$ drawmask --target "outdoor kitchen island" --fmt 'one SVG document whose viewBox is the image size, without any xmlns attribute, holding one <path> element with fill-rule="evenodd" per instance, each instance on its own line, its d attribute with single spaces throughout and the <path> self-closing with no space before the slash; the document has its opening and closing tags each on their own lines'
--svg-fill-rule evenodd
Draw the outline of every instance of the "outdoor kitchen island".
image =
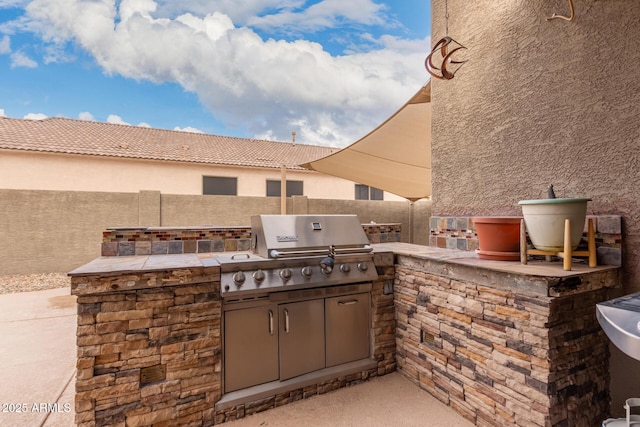
<svg viewBox="0 0 640 427">
<path fill-rule="evenodd" d="M 595 304 L 610 299 L 620 288 L 619 267 L 609 266 L 590 267 L 574 262 L 572 271 L 563 271 L 562 262 L 530 261 L 526 266 L 517 261 L 508 262 L 480 259 L 475 253 L 398 243 L 376 245 L 376 252 L 391 251 L 395 256 L 394 302 L 396 311 L 396 358 L 398 370 L 411 380 L 479 426 L 598 426 L 609 415 L 609 358 L 608 341 L 596 318 Z"/>
<path fill-rule="evenodd" d="M 200 253 L 101 257 L 71 272 L 73 294 L 78 296 L 78 350 L 75 419 L 78 425 L 214 425 L 389 373 L 397 368 L 414 382 L 478 425 L 546 426 L 551 425 L 594 425 L 608 414 L 608 344 L 595 319 L 595 303 L 609 299 L 609 291 L 619 285 L 618 270 L 612 267 L 589 268 L 576 265 L 574 271 L 565 272 L 556 264 L 541 265 L 479 260 L 474 253 L 398 243 L 372 244 L 377 278 L 370 284 L 370 356 L 351 365 L 351 371 L 331 378 L 331 368 L 324 368 L 314 381 L 282 388 L 275 394 L 223 404 L 230 393 L 224 391 L 223 299 L 221 293 L 221 268 L 214 253 Z"/>
</svg>

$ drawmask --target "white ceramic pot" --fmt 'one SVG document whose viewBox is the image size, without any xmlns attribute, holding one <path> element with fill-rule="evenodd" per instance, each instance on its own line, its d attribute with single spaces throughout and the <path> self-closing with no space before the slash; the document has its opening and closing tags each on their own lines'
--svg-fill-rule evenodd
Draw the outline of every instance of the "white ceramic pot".
<svg viewBox="0 0 640 427">
<path fill-rule="evenodd" d="M 526 227 L 530 240 L 536 249 L 547 251 L 560 252 L 564 250 L 564 236 L 565 220 L 569 218 L 571 226 L 571 245 L 573 249 L 577 248 L 583 233 L 586 215 L 588 198 L 558 198 L 554 199 L 523 200 L 518 203 L 521 207 Z"/>
</svg>

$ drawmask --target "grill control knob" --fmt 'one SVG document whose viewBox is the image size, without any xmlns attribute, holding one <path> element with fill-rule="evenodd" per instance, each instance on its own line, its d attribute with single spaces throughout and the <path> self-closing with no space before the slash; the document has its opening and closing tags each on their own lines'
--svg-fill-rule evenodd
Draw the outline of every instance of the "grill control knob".
<svg viewBox="0 0 640 427">
<path fill-rule="evenodd" d="M 291 270 L 288 268 L 284 268 L 286 269 L 282 269 L 279 274 L 281 278 L 285 281 L 289 280 L 291 278 L 292 274 Z"/>
<path fill-rule="evenodd" d="M 312 273 L 312 271 L 311 267 L 307 266 L 306 266 L 301 269 L 301 273 L 304 277 L 308 278 L 311 277 Z"/>
<path fill-rule="evenodd" d="M 358 271 L 359 270 L 363 272 L 364 272 L 368 270 L 368 263 L 366 262 L 361 262 L 357 264 Z"/>
<path fill-rule="evenodd" d="M 232 277 L 233 282 L 238 286 L 241 286 L 245 281 L 245 276 L 243 272 L 241 271 L 237 271 L 239 272 L 234 273 Z"/>
<path fill-rule="evenodd" d="M 340 271 L 344 273 L 349 273 L 350 271 L 351 270 L 349 265 L 347 264 L 341 264 L 340 267 Z"/>
<path fill-rule="evenodd" d="M 262 283 L 266 277 L 264 272 L 260 269 L 255 272 L 252 275 L 253 278 L 256 283 Z"/>
<path fill-rule="evenodd" d="M 328 275 L 332 273 L 333 269 L 333 267 L 328 265 L 324 266 L 321 266 L 321 270 L 323 274 Z"/>
</svg>

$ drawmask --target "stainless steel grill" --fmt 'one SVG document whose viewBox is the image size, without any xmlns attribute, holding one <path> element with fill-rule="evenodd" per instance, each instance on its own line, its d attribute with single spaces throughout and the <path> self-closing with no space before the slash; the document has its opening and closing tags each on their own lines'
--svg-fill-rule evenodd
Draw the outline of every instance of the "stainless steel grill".
<svg viewBox="0 0 640 427">
<path fill-rule="evenodd" d="M 596 305 L 596 312 L 599 323 L 609 338 L 618 348 L 631 357 L 640 361 L 640 292 L 610 300 Z"/>
<path fill-rule="evenodd" d="M 231 405 L 281 391 L 297 381 L 310 381 L 309 376 L 343 374 L 355 364 L 362 370 L 376 366 L 376 361 L 370 359 L 370 309 L 372 281 L 378 278 L 373 261 L 373 253 L 363 229 L 356 215 L 262 215 L 252 217 L 252 245 L 250 252 L 227 254 L 216 257 L 221 265 L 221 289 L 224 317 L 224 390 L 227 395 L 224 405 Z"/>
<path fill-rule="evenodd" d="M 260 215 L 252 217 L 252 252 L 219 255 L 217 258 L 221 265 L 221 292 L 225 300 L 245 298 L 280 291 L 374 280 L 377 276 L 373 263 L 372 249 L 356 215 Z"/>
</svg>

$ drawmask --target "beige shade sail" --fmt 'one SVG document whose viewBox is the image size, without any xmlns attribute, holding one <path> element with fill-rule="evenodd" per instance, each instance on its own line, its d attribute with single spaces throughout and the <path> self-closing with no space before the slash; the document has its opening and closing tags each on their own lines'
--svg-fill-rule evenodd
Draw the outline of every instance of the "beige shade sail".
<svg viewBox="0 0 640 427">
<path fill-rule="evenodd" d="M 339 151 L 323 158 L 300 165 L 305 168 L 377 188 L 406 198 L 412 201 L 431 196 L 431 125 L 430 82 L 426 83 L 407 103 L 382 124 L 358 141 Z"/>
</svg>

